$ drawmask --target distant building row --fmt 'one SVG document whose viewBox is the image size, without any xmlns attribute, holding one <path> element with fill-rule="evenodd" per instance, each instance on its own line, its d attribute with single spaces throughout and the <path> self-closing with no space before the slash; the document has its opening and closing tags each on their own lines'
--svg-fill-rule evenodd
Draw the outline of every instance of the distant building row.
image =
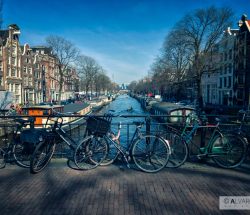
<svg viewBox="0 0 250 215">
<path fill-rule="evenodd" d="M 211 53 L 211 56 L 207 57 L 206 62 L 207 60 L 205 71 L 202 77 L 202 83 L 203 97 L 205 104 L 214 104 L 232 106 L 249 106 L 250 102 L 250 20 L 247 20 L 247 16 L 244 14 L 238 24 L 240 29 L 232 29 L 228 28 L 224 33 L 223 37 Z"/>
<path fill-rule="evenodd" d="M 9 91 L 13 93 L 15 101 L 15 103 L 30 104 L 36 104 L 49 101 L 57 101 L 59 93 L 59 74 L 57 64 L 57 58 L 52 55 L 50 48 L 41 46 L 37 47 L 31 47 L 27 44 L 21 46 L 19 42 L 20 28 L 16 25 L 10 25 L 7 30 L 0 30 L 0 90 L 5 91 Z M 72 68 L 68 68 L 68 73 L 64 78 L 62 93 L 62 101 L 74 96 L 74 92 L 78 92 L 79 80 L 75 70 Z"/>
</svg>

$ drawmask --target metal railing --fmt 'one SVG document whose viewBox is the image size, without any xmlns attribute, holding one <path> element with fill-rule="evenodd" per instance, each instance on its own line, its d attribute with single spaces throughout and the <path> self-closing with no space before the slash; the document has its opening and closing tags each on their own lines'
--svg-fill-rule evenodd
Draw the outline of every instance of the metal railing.
<svg viewBox="0 0 250 215">
<path fill-rule="evenodd" d="M 129 143 L 131 135 L 135 128 L 133 121 L 136 119 L 145 122 L 142 131 L 148 133 L 153 132 L 164 131 L 165 127 L 169 125 L 178 129 L 180 129 L 184 126 L 185 116 L 173 115 L 125 115 L 121 116 L 113 116 L 112 126 L 112 130 L 116 131 L 117 126 L 120 121 L 122 124 L 121 142 L 125 144 L 125 143 Z M 65 115 L 61 118 L 68 117 L 75 117 L 76 120 L 69 122 L 63 124 L 63 127 L 67 132 L 74 140 L 79 141 L 84 135 L 86 127 L 86 122 L 85 118 L 89 116 L 83 115 L 73 115 Z M 0 146 L 7 137 L 11 142 L 12 134 L 16 127 L 15 118 L 25 118 L 30 117 L 25 115 L 17 116 L 0 116 Z M 227 121 L 221 123 L 220 127 L 224 130 L 233 130 L 239 126 L 239 121 L 238 116 L 230 116 L 206 115 L 206 117 L 212 121 L 217 117 L 227 119 Z M 64 157 L 68 152 L 66 144 L 57 144 L 57 147 L 55 155 L 60 157 Z M 171 119 L 171 117 L 177 117 L 184 118 L 180 122 L 174 123 L 167 121 L 163 121 L 163 119 Z M 200 143 L 203 143 L 205 140 L 206 133 L 202 130 L 200 132 Z M 45 118 L 49 116 L 31 116 L 35 119 L 39 117 Z M 46 126 L 43 124 L 37 124 L 34 126 L 36 130 L 36 126 L 42 127 Z M 250 124 L 246 124 L 247 128 L 250 132 Z M 103 117 L 103 115 L 99 115 L 98 117 Z M 51 124 L 47 124 L 48 127 Z M 29 127 L 24 129 L 30 129 Z"/>
</svg>

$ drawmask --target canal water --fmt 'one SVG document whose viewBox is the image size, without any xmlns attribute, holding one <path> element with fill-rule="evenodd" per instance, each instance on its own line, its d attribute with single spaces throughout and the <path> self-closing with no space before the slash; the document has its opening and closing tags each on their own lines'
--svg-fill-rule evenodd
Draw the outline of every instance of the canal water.
<svg viewBox="0 0 250 215">
<path fill-rule="evenodd" d="M 109 110 L 113 110 L 115 112 L 111 112 L 113 115 L 118 116 L 122 115 L 128 117 L 113 117 L 112 122 L 112 131 L 116 132 L 118 127 L 118 123 L 122 124 L 121 134 L 120 139 L 122 144 L 127 144 L 132 137 L 135 130 L 135 125 L 132 123 L 135 121 L 141 121 L 145 122 L 145 117 L 149 115 L 149 114 L 142 109 L 140 103 L 135 99 L 131 97 L 126 94 L 122 94 L 124 95 L 119 95 L 115 100 L 108 105 L 103 108 L 98 114 L 104 114 L 109 112 Z M 141 130 L 145 131 L 145 125 Z M 139 115 L 141 117 L 135 117 Z"/>
</svg>

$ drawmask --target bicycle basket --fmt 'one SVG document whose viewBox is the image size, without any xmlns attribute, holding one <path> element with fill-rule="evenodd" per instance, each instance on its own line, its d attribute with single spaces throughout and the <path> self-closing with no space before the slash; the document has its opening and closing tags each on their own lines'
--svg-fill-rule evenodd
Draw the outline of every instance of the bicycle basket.
<svg viewBox="0 0 250 215">
<path fill-rule="evenodd" d="M 109 131 L 111 123 L 111 121 L 103 118 L 97 117 L 88 117 L 87 122 L 87 126 L 86 128 L 88 132 L 97 136 L 103 136 Z"/>
</svg>

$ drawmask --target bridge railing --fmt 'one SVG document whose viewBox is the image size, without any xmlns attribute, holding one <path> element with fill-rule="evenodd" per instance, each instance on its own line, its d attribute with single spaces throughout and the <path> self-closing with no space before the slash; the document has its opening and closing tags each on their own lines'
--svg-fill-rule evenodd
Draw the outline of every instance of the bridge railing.
<svg viewBox="0 0 250 215">
<path fill-rule="evenodd" d="M 122 116 L 114 116 L 112 120 L 112 130 L 116 133 L 120 121 L 122 123 L 121 136 L 121 143 L 125 145 L 129 143 L 133 133 L 135 129 L 135 125 L 133 121 L 144 121 L 144 126 L 142 127 L 142 131 L 148 133 L 152 133 L 165 130 L 166 126 L 171 126 L 181 130 L 184 126 L 185 116 L 173 115 L 124 115 Z M 61 118 L 75 117 L 75 120 L 71 122 L 67 122 L 63 124 L 63 128 L 76 142 L 82 139 L 84 135 L 86 127 L 86 115 L 71 115 L 65 115 Z M 0 148 L 4 144 L 12 142 L 13 135 L 12 135 L 16 127 L 15 119 L 20 118 L 25 118 L 29 117 L 25 115 L 19 116 L 0 116 Z M 224 130 L 228 131 L 237 129 L 240 125 L 239 116 L 231 116 L 205 115 L 212 123 L 216 117 L 228 120 L 222 121 L 220 127 Z M 69 149 L 66 144 L 57 144 L 57 147 L 55 155 L 61 157 L 65 157 Z M 175 123 L 163 120 L 171 117 L 179 117 L 183 119 L 178 122 L 180 123 Z M 205 142 L 205 135 L 200 135 L 202 130 L 197 134 L 200 136 L 200 140 L 198 144 Z M 46 124 L 35 124 L 35 130 L 37 127 L 44 127 Z M 41 117 L 45 118 L 48 116 L 31 116 L 35 119 Z M 250 124 L 246 124 L 245 126 L 248 131 L 250 131 Z M 103 117 L 103 115 L 99 115 L 98 117 Z M 30 129 L 28 126 L 25 130 L 26 129 Z M 209 132 L 206 134 L 209 135 Z"/>
</svg>

